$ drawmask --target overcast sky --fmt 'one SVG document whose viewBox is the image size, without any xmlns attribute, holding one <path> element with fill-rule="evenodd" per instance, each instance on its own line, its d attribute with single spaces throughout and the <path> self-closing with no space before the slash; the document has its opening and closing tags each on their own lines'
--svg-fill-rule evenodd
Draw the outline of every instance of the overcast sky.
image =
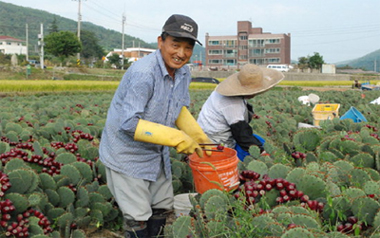
<svg viewBox="0 0 380 238">
<path fill-rule="evenodd" d="M 237 21 L 251 21 L 254 27 L 262 27 L 263 31 L 277 34 L 282 33 L 291 33 L 291 59 L 296 60 L 303 56 L 312 56 L 316 52 L 323 56 L 326 63 L 334 63 L 359 58 L 380 48 L 380 0 L 285 0 L 274 0 L 270 1 L 262 0 L 235 0 L 231 1 L 221 0 L 195 0 L 191 1 L 157 0 L 81 0 L 81 9 L 82 21 L 88 21 L 106 28 L 122 32 L 122 15 L 126 16 L 125 34 L 139 38 L 149 43 L 155 42 L 166 19 L 173 14 L 182 14 L 190 16 L 198 23 L 199 29 L 198 37 L 203 44 L 207 32 L 210 36 L 231 35 L 236 35 L 237 29 Z M 69 19 L 78 20 L 79 0 L 0 0 L 17 5 L 46 11 Z"/>
</svg>

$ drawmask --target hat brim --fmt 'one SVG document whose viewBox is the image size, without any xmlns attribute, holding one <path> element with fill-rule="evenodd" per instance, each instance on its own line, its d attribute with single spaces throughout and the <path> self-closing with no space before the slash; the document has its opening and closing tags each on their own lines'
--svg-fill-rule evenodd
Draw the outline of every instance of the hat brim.
<svg viewBox="0 0 380 238">
<path fill-rule="evenodd" d="M 202 46 L 202 45 L 199 40 L 192 35 L 188 33 L 184 32 L 178 32 L 168 31 L 164 31 L 168 34 L 174 37 L 188 38 L 196 41 L 198 44 Z"/>
<path fill-rule="evenodd" d="M 220 94 L 226 96 L 243 96 L 254 95 L 262 93 L 268 90 L 276 85 L 283 80 L 285 76 L 279 71 L 272 69 L 262 68 L 263 78 L 262 84 L 258 87 L 253 88 L 247 87 L 242 86 L 238 78 L 238 73 L 233 74 L 225 79 L 225 80 L 218 84 L 215 90 Z"/>
</svg>

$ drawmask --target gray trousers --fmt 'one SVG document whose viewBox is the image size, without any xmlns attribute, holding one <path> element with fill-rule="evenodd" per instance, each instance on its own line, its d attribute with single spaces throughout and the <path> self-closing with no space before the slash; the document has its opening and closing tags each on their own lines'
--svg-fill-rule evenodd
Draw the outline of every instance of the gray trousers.
<svg viewBox="0 0 380 238">
<path fill-rule="evenodd" d="M 171 211 L 173 210 L 174 198 L 172 183 L 172 179 L 166 179 L 165 174 L 162 169 L 156 182 L 133 178 L 121 173 L 112 170 L 106 167 L 107 184 L 116 201 L 117 202 L 125 220 L 146 221 L 152 216 L 152 209 L 163 209 Z"/>
</svg>

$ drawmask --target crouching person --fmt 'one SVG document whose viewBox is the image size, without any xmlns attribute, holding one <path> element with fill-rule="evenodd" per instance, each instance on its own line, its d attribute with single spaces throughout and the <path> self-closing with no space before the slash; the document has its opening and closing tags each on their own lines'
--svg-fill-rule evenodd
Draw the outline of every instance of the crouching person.
<svg viewBox="0 0 380 238">
<path fill-rule="evenodd" d="M 203 130 L 214 143 L 224 144 L 227 147 L 235 149 L 240 160 L 244 161 L 244 156 L 249 155 L 249 147 L 255 145 L 260 148 L 261 154 L 265 151 L 263 145 L 266 140 L 255 134 L 249 124 L 254 114 L 253 107 L 248 101 L 260 94 L 264 93 L 279 83 L 285 77 L 282 73 L 273 69 L 264 68 L 251 64 L 245 64 L 238 73 L 233 74 L 220 83 L 211 94 L 202 107 L 198 117 L 198 122 Z"/>
</svg>

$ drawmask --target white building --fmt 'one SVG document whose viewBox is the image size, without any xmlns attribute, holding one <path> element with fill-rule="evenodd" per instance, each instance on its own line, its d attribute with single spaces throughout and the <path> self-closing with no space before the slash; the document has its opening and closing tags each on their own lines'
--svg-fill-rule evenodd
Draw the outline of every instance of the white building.
<svg viewBox="0 0 380 238">
<path fill-rule="evenodd" d="M 108 57 L 115 53 L 120 55 L 121 58 L 122 53 L 124 53 L 124 58 L 128 58 L 128 61 L 131 62 L 137 61 L 139 59 L 155 51 L 156 51 L 156 49 L 142 48 L 139 47 L 135 48 L 127 48 L 123 51 L 121 50 L 123 49 L 115 49 L 107 54 L 106 57 L 106 62 Z"/>
<path fill-rule="evenodd" d="M 8 36 L 1 36 L 0 34 L 0 52 L 4 54 L 16 54 L 20 55 L 22 54 L 26 55 L 27 53 L 27 47 L 24 45 L 23 44 L 25 41 Z"/>
</svg>

